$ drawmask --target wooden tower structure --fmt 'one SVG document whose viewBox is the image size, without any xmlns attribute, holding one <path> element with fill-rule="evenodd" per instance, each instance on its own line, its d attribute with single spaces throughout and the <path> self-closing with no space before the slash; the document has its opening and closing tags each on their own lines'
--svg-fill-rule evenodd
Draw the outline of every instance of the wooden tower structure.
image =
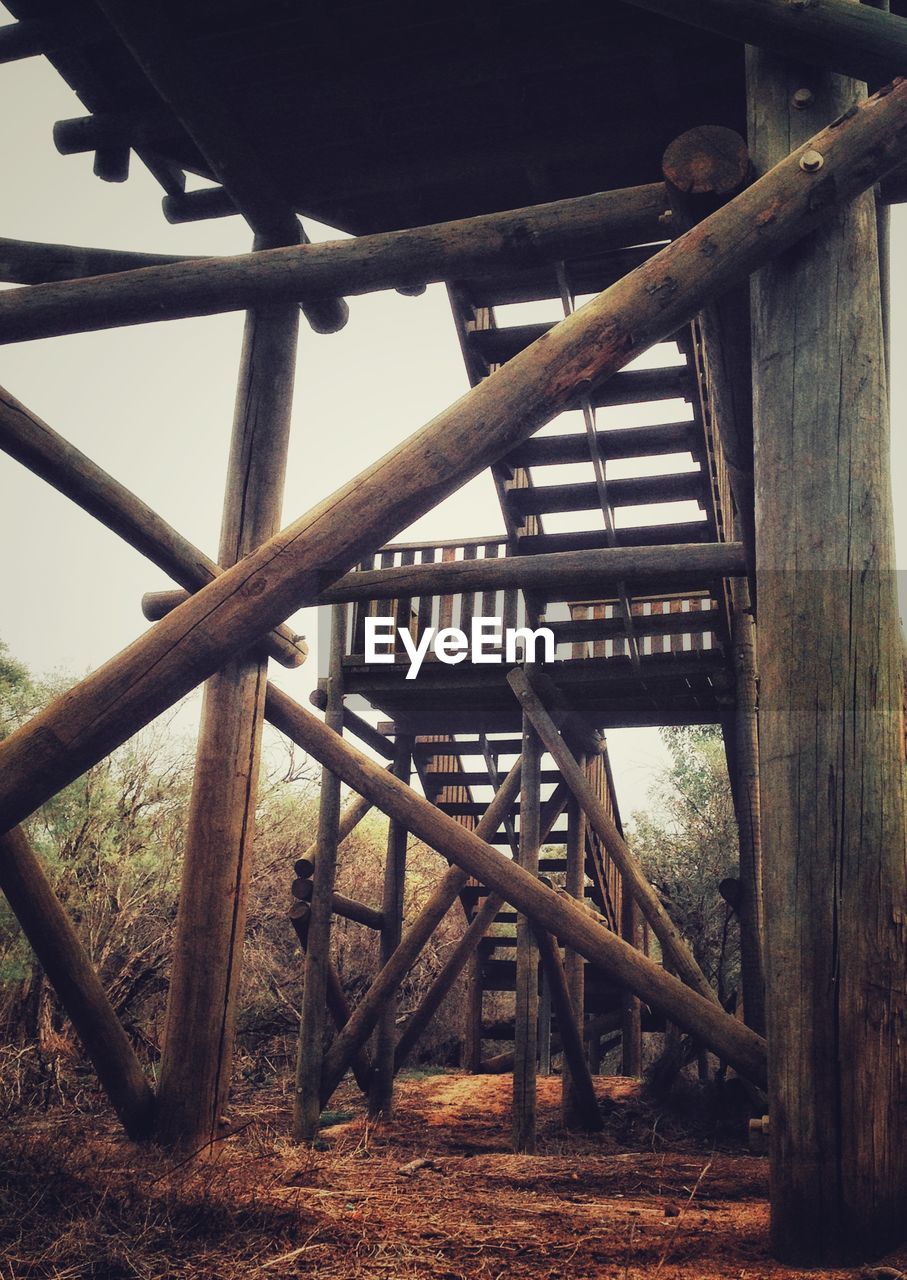
<svg viewBox="0 0 907 1280">
<path fill-rule="evenodd" d="M 903 692 L 889 498 L 885 210 L 903 195 L 907 131 L 907 5 L 835 0 L 575 0 L 415 6 L 405 0 L 138 5 L 119 0 L 7 0 L 16 22 L 0 29 L 0 61 L 46 54 L 88 113 L 55 127 L 60 152 L 93 151 L 99 178 L 123 181 L 134 152 L 160 183 L 169 220 L 244 217 L 255 239 L 248 255 L 194 260 L 2 240 L 0 299 L 0 341 L 10 342 L 243 308 L 246 321 L 220 548 L 213 560 L 6 392 L 0 400 L 0 445 L 164 568 L 180 591 L 146 603 L 155 625 L 0 746 L 0 882 L 129 1132 L 187 1146 L 212 1137 L 228 1086 L 262 725 L 267 718 L 324 766 L 318 836 L 297 863 L 293 922 L 307 953 L 295 1116 L 298 1137 L 312 1137 L 320 1108 L 350 1066 L 378 1115 L 392 1108 L 393 1077 L 456 975 L 469 965 L 468 1062 L 482 1059 L 482 990 L 513 986 L 514 1145 L 532 1150 L 536 1065 L 564 1052 L 566 1118 L 596 1124 L 587 1046 L 619 1031 L 625 1071 L 638 1071 L 640 1026 L 665 1017 L 770 1093 L 773 1248 L 786 1259 L 829 1263 L 872 1255 L 903 1234 L 907 1193 L 907 1019 Z M 18 823 L 202 680 L 206 681 L 161 1078 L 155 1095 Z M 346 323 L 345 295 L 445 281 L 472 391 L 286 529 L 278 530 L 299 319 L 328 335 Z M 724 1012 L 621 835 L 602 731 L 617 725 L 716 723 L 724 728 L 739 823 L 746 1024 Z M 411 682 L 402 662 L 366 662 L 365 620 L 389 614 L 410 636 L 495 615 L 507 626 L 551 627 L 557 651 L 541 672 L 517 652 L 503 666 L 431 663 Z M 411 522 L 487 467 L 492 469 L 505 531 L 435 546 L 405 540 Z M 381 907 L 340 899 L 332 884 L 337 843 L 371 804 L 391 818 Z M 331 609 L 330 665 L 315 696 L 323 719 L 266 682 L 269 659 L 298 666 L 306 652 L 283 621 L 303 603 Z M 446 971 L 401 1032 L 394 992 L 433 929 L 459 899 L 471 922 Z M 327 949 L 335 911 L 380 929 L 382 968 L 360 1005 L 347 1009 Z M 443 852 L 451 865 L 410 930 L 400 932 L 407 833 Z M 506 325 L 502 306 L 549 299 L 564 315 L 553 325 Z M 312 246 L 299 219 L 309 215 L 353 236 Z M 655 404 L 649 425 L 620 428 L 603 411 Z M 386 717 L 376 730 L 347 703 L 361 694 Z M 340 1028 L 326 1056 L 321 1050 L 326 1009 Z M 213 184 L 187 191 L 187 172 Z M 341 810 L 341 782 L 357 796 Z"/>
</svg>

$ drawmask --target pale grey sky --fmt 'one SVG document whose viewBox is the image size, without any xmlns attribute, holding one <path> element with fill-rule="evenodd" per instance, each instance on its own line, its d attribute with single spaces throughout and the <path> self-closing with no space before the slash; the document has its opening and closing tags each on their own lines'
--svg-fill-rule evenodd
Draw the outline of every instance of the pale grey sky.
<svg viewBox="0 0 907 1280">
<path fill-rule="evenodd" d="M 216 552 L 242 320 L 233 314 L 58 338 L 0 348 L 0 383 L 210 554 Z M 299 350 L 293 436 L 284 511 L 286 521 L 302 513 L 463 393 L 468 386 L 444 289 L 436 285 L 418 300 L 385 293 L 350 300 L 351 321 L 339 335 L 316 336 L 303 324 Z M 13 461 L 0 453 L 0 538 L 5 549 L 0 637 L 34 672 L 83 672 L 104 662 L 146 628 L 138 605 L 142 592 L 172 584 L 120 540 Z M 91 155 L 60 157 L 52 144 L 51 129 L 57 119 L 84 114 L 81 104 L 43 58 L 0 67 L 0 170 L 5 174 L 2 235 L 35 240 L 176 253 L 233 253 L 248 250 L 250 236 L 240 218 L 171 227 L 160 214 L 160 189 L 136 159 L 128 183 L 104 184 L 91 174 Z M 448 537 L 489 534 L 502 526 L 491 480 L 486 473 L 412 527 L 417 536 Z M 645 803 L 646 789 L 663 754 L 653 730 L 608 734 L 623 814 Z M 907 392 L 903 362 L 894 359 L 895 502 L 901 565 L 907 567 L 907 459 L 901 423 Z M 899 283 L 906 269 L 904 211 L 894 211 L 894 352 L 902 349 L 905 328 Z M 312 660 L 293 674 L 272 665 L 272 676 L 304 703 L 316 676 Z M 314 239 L 336 234 L 307 222 Z M 314 639 L 314 621 L 306 616 L 298 626 Z M 179 721 L 191 730 L 190 712 Z"/>
</svg>

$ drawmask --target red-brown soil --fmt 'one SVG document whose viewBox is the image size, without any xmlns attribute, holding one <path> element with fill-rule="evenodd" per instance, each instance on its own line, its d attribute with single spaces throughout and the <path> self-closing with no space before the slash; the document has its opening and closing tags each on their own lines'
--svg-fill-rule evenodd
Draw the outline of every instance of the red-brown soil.
<svg viewBox="0 0 907 1280">
<path fill-rule="evenodd" d="M 0 1277 L 5 1280 L 47 1277 L 63 1280 L 192 1277 L 263 1279 L 296 1276 L 519 1280 L 542 1277 L 559 1280 L 779 1280 L 858 1277 L 859 1270 L 790 1271 L 767 1256 L 767 1161 L 744 1152 L 737 1123 L 645 1104 L 634 1083 L 606 1078 L 597 1083 L 608 1114 L 603 1135 L 565 1135 L 559 1123 L 560 1081 L 554 1078 L 539 1080 L 539 1153 L 531 1157 L 508 1152 L 510 1076 L 476 1077 L 448 1074 L 401 1080 L 395 1120 L 370 1127 L 349 1085 L 338 1103 L 355 1117 L 323 1131 L 323 1150 L 293 1147 L 287 1140 L 288 1095 L 275 1088 L 248 1094 L 230 1115 L 234 1130 L 208 1157 L 181 1164 L 153 1148 L 140 1148 L 119 1135 L 112 1122 L 66 1107 L 18 1117 L 0 1138 Z M 885 1265 L 907 1267 L 907 1249 Z"/>
</svg>

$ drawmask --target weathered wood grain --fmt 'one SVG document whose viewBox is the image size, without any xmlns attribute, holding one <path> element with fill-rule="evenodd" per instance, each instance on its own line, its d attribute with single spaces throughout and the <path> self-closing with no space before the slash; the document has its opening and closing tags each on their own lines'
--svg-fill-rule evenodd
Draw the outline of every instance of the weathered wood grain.
<svg viewBox="0 0 907 1280">
<path fill-rule="evenodd" d="M 393 451 L 210 584 L 145 635 L 0 744 L 0 826 L 9 827 L 252 642 L 265 629 L 308 602 L 380 544 L 404 528 L 549 420 L 585 385 L 599 382 L 698 312 L 704 302 L 805 234 L 842 202 L 867 187 L 900 158 L 907 141 L 907 86 L 905 82 L 812 139 L 808 148 L 825 156 L 819 172 L 803 170 L 797 152 L 640 268 L 572 315 Z"/>
</svg>

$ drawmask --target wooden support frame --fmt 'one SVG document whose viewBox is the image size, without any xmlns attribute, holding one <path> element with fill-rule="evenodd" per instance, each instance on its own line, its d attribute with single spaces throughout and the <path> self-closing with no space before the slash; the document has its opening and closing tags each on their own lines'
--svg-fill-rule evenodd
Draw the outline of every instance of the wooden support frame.
<svg viewBox="0 0 907 1280">
<path fill-rule="evenodd" d="M 363 1045 L 377 1023 L 383 1010 L 442 918 L 454 903 L 469 879 L 469 873 L 453 865 L 444 875 L 393 953 L 389 956 L 342 1034 L 338 1036 L 325 1058 L 321 1094 L 323 1104 L 327 1101 L 339 1083 L 357 1046 Z M 475 830 L 480 839 L 493 836 L 499 828 L 518 790 L 520 775 L 519 764 L 514 764 Z M 279 696 L 284 731 L 298 731 L 301 726 L 295 713 Z M 443 816 L 429 801 L 423 801 L 429 811 Z M 388 778 L 397 781 L 395 775 L 389 773 Z"/>
<path fill-rule="evenodd" d="M 229 1087 L 255 821 L 268 659 L 247 652 L 231 660 L 208 681 L 204 692 L 181 881 L 157 1109 L 158 1135 L 165 1143 L 195 1148 L 216 1138 Z M 223 564 L 234 564 L 275 532 L 279 523 L 289 439 L 299 320 L 297 307 L 284 303 L 252 311 L 246 318 L 224 504 L 219 556 Z"/>
<path fill-rule="evenodd" d="M 466 559 L 352 572 L 322 591 L 318 599 L 322 603 L 366 601 L 515 589 L 537 591 L 550 600 L 613 592 L 620 581 L 628 581 L 636 588 L 681 590 L 701 587 L 703 577 L 734 577 L 747 572 L 742 543 L 729 543 L 675 544 L 647 547 L 609 547 L 596 550 L 559 552 L 477 559 Z M 187 592 L 175 590 L 145 593 L 142 598 L 142 612 L 149 621 L 160 621 L 187 599 Z"/>
<path fill-rule="evenodd" d="M 579 1127 L 589 1132 L 597 1132 L 603 1128 L 603 1120 L 599 1111 L 592 1077 L 587 1060 L 580 1025 L 582 1010 L 577 1008 L 572 1001 L 563 962 L 555 938 L 545 930 L 536 929 L 536 940 L 543 971 L 550 985 L 552 1007 L 557 1016 L 560 1033 L 559 1039 L 565 1062 L 565 1078 L 568 1072 L 571 1083 L 571 1107 L 565 1119 L 570 1126 Z"/>
<path fill-rule="evenodd" d="M 396 1062 L 397 1071 L 404 1064 L 436 1011 L 477 949 L 504 903 L 504 897 L 491 891 L 481 903 L 466 930 L 452 950 L 420 1004 L 402 1029 L 397 1047 Z M 562 812 L 566 797 L 555 794 L 542 806 L 541 829 L 541 841 L 545 840 Z M 518 777 L 521 766 L 521 759 L 516 762 L 511 773 Z M 476 1041 L 477 1052 L 481 1049 L 481 1025 Z M 477 1059 L 474 1069 L 470 1064 L 469 1070 L 478 1070 L 480 1063 Z"/>
<path fill-rule="evenodd" d="M 340 977 L 332 960 L 328 957 L 327 968 L 326 995 L 327 1007 L 337 1030 L 341 1031 L 351 1017 L 351 1011 L 343 989 Z M 297 903 L 290 909 L 289 918 L 304 955 L 307 951 L 308 941 L 308 924 L 311 914 L 309 904 Z M 353 1056 L 351 1066 L 356 1081 L 361 1091 L 366 1095 L 369 1087 L 372 1067 L 368 1051 L 361 1046 Z"/>
<path fill-rule="evenodd" d="M 533 689 L 524 671 L 517 668 L 510 672 L 508 680 L 524 711 L 538 733 L 547 751 L 552 755 L 568 786 L 582 808 L 590 825 L 602 841 L 660 941 L 667 961 L 676 966 L 679 974 L 691 989 L 707 1000 L 717 1001 L 715 994 L 639 865 L 590 785 L 582 770 Z"/>
<path fill-rule="evenodd" d="M 324 1014 L 330 964 L 331 922 L 334 905 L 334 883 L 339 842 L 341 780 L 330 770 L 323 767 L 319 800 L 318 831 L 311 883 L 312 889 L 298 1039 L 292 1129 L 295 1142 L 314 1141 L 318 1134 L 320 1111 L 320 1082 L 322 1069 L 325 1022 Z M 334 606 L 331 612 L 330 652 L 325 726 L 339 735 L 343 732 L 343 676 L 342 663 L 346 626 L 346 612 L 343 606 Z"/>
<path fill-rule="evenodd" d="M 380 938 L 380 965 L 386 967 L 400 946 L 403 930 L 404 890 L 407 848 L 409 832 L 405 826 L 391 817 L 389 824 L 382 905 L 383 927 Z M 394 1060 L 397 1036 L 396 1025 L 398 986 L 388 996 L 379 1012 L 375 1029 L 373 1060 L 373 1073 L 369 1094 L 368 1116 L 389 1118 L 393 1111 Z M 409 785 L 413 766 L 413 736 L 401 733 L 396 735 L 393 775 Z"/>
<path fill-rule="evenodd" d="M 836 206 L 869 187 L 901 160 L 907 141 L 907 83 L 899 83 L 810 140 L 737 197 L 540 339 L 381 461 L 225 573 L 128 648 L 0 744 L 0 825 L 10 827 L 263 633 L 360 561 L 363 551 L 388 539 L 553 417 L 586 383 L 597 383 L 696 314 L 706 302 L 818 225 Z M 822 156 L 821 167 L 800 166 L 807 152 Z M 179 643 L 191 633 L 191 646 Z"/>
<path fill-rule="evenodd" d="M 273 244 L 294 244 L 308 240 L 294 212 L 280 196 L 271 176 L 226 98 L 212 87 L 205 62 L 193 56 L 191 43 L 180 29 L 180 6 L 173 7 L 168 17 L 147 14 L 126 0 L 97 0 L 97 5 L 155 91 L 176 116 L 257 237 Z M 341 297 L 302 302 L 302 309 L 315 332 L 332 333 L 342 329 L 348 320 L 348 307 Z"/>
<path fill-rule="evenodd" d="M 907 1081 L 907 991 L 904 980 L 905 850 L 902 641 L 898 620 L 891 514 L 887 373 L 880 303 L 875 203 L 869 193 L 836 213 L 816 234 L 753 278 L 753 375 L 756 440 L 760 792 L 765 864 L 767 1027 L 772 1048 L 769 1086 L 772 1249 L 791 1263 L 827 1267 L 872 1259 L 905 1237 L 907 1150 L 902 1131 Z M 862 87 L 792 62 L 793 45 L 782 59 L 754 49 L 747 54 L 750 148 L 757 167 L 767 167 L 810 129 L 812 120 L 850 111 Z M 905 32 L 907 24 L 862 4 L 816 5 L 817 16 L 846 9 L 854 18 Z M 799 109 L 792 99 L 806 82 L 811 100 Z"/>
<path fill-rule="evenodd" d="M 703 998 L 597 922 L 584 909 L 542 883 L 484 841 L 481 835 L 462 826 L 326 728 L 318 719 L 279 690 L 271 689 L 268 696 L 272 723 L 361 794 L 368 794 L 377 806 L 406 825 L 408 830 L 450 858 L 457 866 L 503 896 L 519 910 L 615 977 L 653 1008 L 667 1014 L 743 1074 L 758 1083 L 766 1078 L 765 1040 L 725 1013 L 716 1002 Z M 391 980 L 386 968 L 373 985 Z M 428 937 L 438 920 L 425 923 Z M 363 1001 L 353 1015 L 359 1016 Z"/>
<path fill-rule="evenodd" d="M 523 265 L 600 252 L 611 244 L 626 244 L 630 239 L 663 240 L 659 219 L 667 207 L 663 184 L 657 183 L 413 229 L 315 245 L 305 245 L 225 258 L 207 258 L 154 269 L 154 277 L 133 271 L 86 281 L 33 286 L 18 299 L 16 326 L 8 324 L 8 297 L 0 297 L 0 340 L 13 341 L 42 336 L 246 308 L 260 301 L 368 292 L 385 288 L 409 287 L 480 272 L 487 265 Z M 325 289 L 320 278 L 325 269 L 333 278 Z"/>
<path fill-rule="evenodd" d="M 384 925 L 383 912 L 357 900 L 335 892 L 331 896 L 331 913 L 353 921 L 380 932 Z M 314 890 L 312 877 L 298 877 L 292 881 L 291 890 L 294 897 L 301 902 L 311 902 Z M 338 832 L 338 844 L 340 843 Z"/>
</svg>

